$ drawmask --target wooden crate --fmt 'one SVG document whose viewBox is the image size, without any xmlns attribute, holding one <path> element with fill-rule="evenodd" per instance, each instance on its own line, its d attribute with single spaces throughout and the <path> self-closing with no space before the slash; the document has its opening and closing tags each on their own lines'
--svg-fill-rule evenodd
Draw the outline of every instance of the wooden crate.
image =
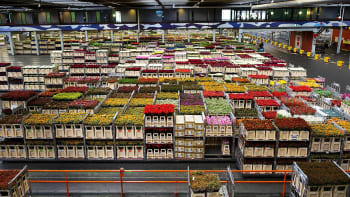
<svg viewBox="0 0 350 197">
<path fill-rule="evenodd" d="M 117 146 L 117 159 L 122 159 L 126 158 L 126 147 L 124 146 Z"/>
<path fill-rule="evenodd" d="M 278 150 L 278 157 L 287 157 L 288 155 L 288 148 L 286 147 L 279 147 Z"/>
<path fill-rule="evenodd" d="M 135 157 L 138 159 L 143 159 L 144 158 L 143 147 L 144 146 L 135 146 Z"/>
<path fill-rule="evenodd" d="M 332 193 L 333 197 L 346 197 L 347 195 L 347 190 L 349 186 L 347 185 L 337 185 L 335 186 L 334 187 Z"/>
<path fill-rule="evenodd" d="M 335 152 L 340 152 L 341 146 L 341 138 L 339 137 L 332 137 L 330 151 Z"/>
<path fill-rule="evenodd" d="M 298 152 L 297 156 L 302 157 L 307 157 L 308 148 L 306 147 L 300 147 L 298 148 Z"/>
<path fill-rule="evenodd" d="M 256 134 L 255 139 L 260 140 L 265 140 L 266 138 L 266 131 L 264 130 L 256 130 Z"/>
<path fill-rule="evenodd" d="M 312 139 L 311 152 L 320 152 L 321 150 L 321 144 L 322 138 L 314 138 Z"/>
<path fill-rule="evenodd" d="M 331 144 L 332 142 L 330 138 L 325 138 L 327 137 L 323 138 L 322 137 L 321 146 L 321 151 L 326 152 L 331 150 Z"/>
<path fill-rule="evenodd" d="M 344 143 L 344 150 L 350 150 L 350 136 L 345 136 Z"/>
</svg>

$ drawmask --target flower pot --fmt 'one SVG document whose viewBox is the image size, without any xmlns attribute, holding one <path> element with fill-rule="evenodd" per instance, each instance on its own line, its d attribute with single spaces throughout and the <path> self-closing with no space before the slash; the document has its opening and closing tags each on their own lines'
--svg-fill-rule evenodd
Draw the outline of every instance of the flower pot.
<svg viewBox="0 0 350 197">
<path fill-rule="evenodd" d="M 220 197 L 220 193 L 218 192 L 207 192 L 207 197 Z"/>
<path fill-rule="evenodd" d="M 192 189 L 191 190 L 191 197 L 205 197 L 205 192 L 201 193 L 194 193 Z"/>
</svg>

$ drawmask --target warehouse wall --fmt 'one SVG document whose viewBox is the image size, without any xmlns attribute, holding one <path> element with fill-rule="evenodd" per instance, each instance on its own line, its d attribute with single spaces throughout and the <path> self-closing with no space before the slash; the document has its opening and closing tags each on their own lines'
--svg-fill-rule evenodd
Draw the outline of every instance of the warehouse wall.
<svg viewBox="0 0 350 197">
<path fill-rule="evenodd" d="M 343 40 L 344 41 L 345 39 L 348 43 L 350 40 L 350 30 L 346 29 L 344 29 L 342 34 L 342 38 L 341 49 L 343 50 L 350 51 L 350 44 L 344 44 Z M 332 40 L 332 42 L 338 42 L 339 33 L 339 29 L 333 29 Z"/>
<path fill-rule="evenodd" d="M 313 32 L 311 31 L 296 32 L 294 31 L 295 32 L 290 32 L 289 45 L 293 47 L 293 48 L 296 47 L 295 44 L 296 35 L 300 35 L 301 37 L 301 49 L 305 51 L 306 52 L 311 52 L 312 48 Z"/>
<path fill-rule="evenodd" d="M 122 22 L 125 23 L 136 23 L 137 21 L 137 15 L 136 15 L 137 13 L 136 9 L 121 9 L 120 12 L 121 10 L 121 14 Z"/>
</svg>

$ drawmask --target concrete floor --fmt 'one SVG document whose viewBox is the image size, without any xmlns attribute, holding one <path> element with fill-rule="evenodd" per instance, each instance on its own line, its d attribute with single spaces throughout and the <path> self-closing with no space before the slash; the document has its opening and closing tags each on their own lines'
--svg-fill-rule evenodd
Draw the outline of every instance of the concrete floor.
<svg viewBox="0 0 350 197">
<path fill-rule="evenodd" d="M 277 47 L 269 45 L 270 44 L 265 44 L 265 51 L 270 53 L 274 56 L 281 59 L 285 60 L 289 63 L 294 65 L 304 67 L 307 71 L 307 77 L 314 77 L 321 76 L 326 78 L 326 84 L 329 84 L 333 82 L 339 83 L 341 87 L 341 91 L 345 91 L 345 86 L 350 84 L 350 73 L 348 60 L 350 53 L 346 52 L 342 52 L 339 56 L 335 54 L 334 50 L 329 49 L 324 56 L 330 56 L 332 61 L 341 60 L 345 60 L 345 65 L 341 69 L 334 63 L 324 63 L 323 60 L 315 60 L 304 55 L 288 53 L 286 49 L 281 49 Z"/>
</svg>

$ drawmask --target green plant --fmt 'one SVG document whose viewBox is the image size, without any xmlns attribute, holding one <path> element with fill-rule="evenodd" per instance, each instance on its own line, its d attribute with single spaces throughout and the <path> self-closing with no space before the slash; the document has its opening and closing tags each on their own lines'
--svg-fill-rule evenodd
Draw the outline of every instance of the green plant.
<svg viewBox="0 0 350 197">
<path fill-rule="evenodd" d="M 221 184 L 219 180 L 217 175 L 215 174 L 211 174 L 209 175 L 208 176 L 209 179 L 208 184 L 208 192 L 218 192 L 220 190 Z"/>
<path fill-rule="evenodd" d="M 65 92 L 63 93 L 59 93 L 53 96 L 53 99 L 56 100 L 75 100 L 81 97 L 83 94 L 79 92 Z"/>
</svg>

